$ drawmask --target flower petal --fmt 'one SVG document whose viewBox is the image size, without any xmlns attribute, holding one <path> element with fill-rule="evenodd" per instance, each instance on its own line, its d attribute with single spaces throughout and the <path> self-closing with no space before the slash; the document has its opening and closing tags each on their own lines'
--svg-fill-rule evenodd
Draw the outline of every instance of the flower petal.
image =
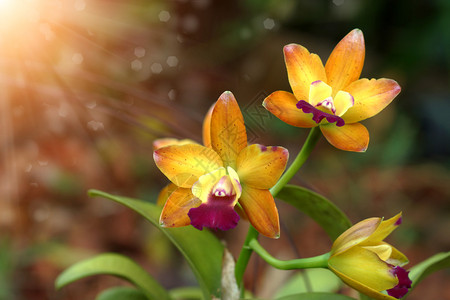
<svg viewBox="0 0 450 300">
<path fill-rule="evenodd" d="M 189 139 L 185 139 L 167 138 L 160 138 L 162 139 L 157 139 L 153 141 L 153 150 L 156 150 L 162 147 L 168 146 L 171 145 L 182 145 L 191 143 L 196 144 L 198 143 L 194 141 Z"/>
<path fill-rule="evenodd" d="M 263 102 L 263 106 L 274 115 L 281 120 L 286 123 L 290 125 L 298 127 L 307 128 L 316 127 L 317 123 L 312 120 L 312 116 L 308 114 L 303 113 L 296 105 L 299 100 L 291 93 L 283 91 L 276 91 L 268 96 Z"/>
<path fill-rule="evenodd" d="M 175 184 L 171 183 L 167 185 L 160 191 L 160 192 L 157 199 L 156 204 L 159 206 L 163 207 L 166 202 L 168 198 L 172 193 L 174 191 L 178 188 Z"/>
<path fill-rule="evenodd" d="M 402 213 L 400 213 L 395 216 L 387 220 L 383 220 L 380 224 L 376 230 L 364 244 L 375 244 L 382 241 L 383 240 L 394 230 L 401 224 L 402 217 Z"/>
<path fill-rule="evenodd" d="M 371 117 L 377 114 L 390 104 L 395 97 L 400 93 L 401 89 L 395 80 L 381 78 L 383 79 L 361 79 L 354 82 L 345 88 L 345 91 L 349 92 L 354 98 L 354 106 L 348 109 L 348 111 L 343 115 L 343 119 L 348 123 L 358 122 Z"/>
<path fill-rule="evenodd" d="M 275 185 L 279 178 L 285 170 L 289 154 L 287 149 L 275 146 L 271 147 L 267 147 L 257 144 L 253 144 L 243 149 L 239 154 L 237 158 L 237 171 L 240 181 L 244 184 L 259 189 L 268 189 Z"/>
<path fill-rule="evenodd" d="M 332 88 L 324 82 L 319 80 L 311 83 L 309 93 L 309 98 L 307 99 L 298 99 L 301 100 L 308 100 L 309 103 L 313 106 L 317 106 L 319 103 L 328 98 L 331 97 L 332 93 Z"/>
<path fill-rule="evenodd" d="M 160 217 L 160 225 L 163 227 L 177 227 L 186 226 L 190 224 L 190 220 L 188 216 L 188 213 L 190 209 L 197 206 L 201 204 L 201 201 L 192 194 L 190 189 L 184 188 L 179 188 L 172 192 L 172 193 L 167 200 Z"/>
<path fill-rule="evenodd" d="M 334 103 L 336 111 L 335 112 L 336 115 L 341 116 L 351 107 L 354 106 L 354 99 L 352 95 L 350 93 L 342 91 L 339 91 L 336 95 L 334 99 Z"/>
<path fill-rule="evenodd" d="M 215 105 L 212 105 L 208 111 L 204 119 L 202 127 L 202 132 L 203 142 L 204 146 L 209 147 L 211 147 L 211 118 L 213 110 Z"/>
<path fill-rule="evenodd" d="M 320 128 L 323 134 L 330 144 L 339 149 L 349 151 L 359 152 L 363 152 L 367 149 L 369 141 L 369 135 L 368 131 L 366 127 L 359 123 L 355 123 L 351 124 L 346 124 L 341 127 L 337 127 L 336 125 L 332 124 L 321 125 Z"/>
<path fill-rule="evenodd" d="M 295 96 L 298 100 L 308 100 L 310 86 L 312 82 L 319 80 L 326 82 L 327 77 L 326 76 L 322 61 L 318 55 L 311 53 L 303 46 L 295 44 L 289 44 L 284 47 L 284 56 L 288 74 L 288 78 L 293 92 Z"/>
<path fill-rule="evenodd" d="M 175 145 L 163 147 L 155 151 L 154 152 L 154 159 L 156 164 L 166 177 L 179 187 L 189 188 L 197 181 L 199 177 L 216 169 L 223 166 L 222 161 L 217 153 L 212 149 L 196 144 L 188 144 L 184 145 Z"/>
<path fill-rule="evenodd" d="M 242 194 L 239 202 L 242 208 L 248 217 L 249 220 L 252 225 L 257 231 L 266 236 L 272 238 L 278 238 L 280 234 L 280 229 L 278 212 L 272 195 L 268 190 L 258 189 L 243 185 Z"/>
<path fill-rule="evenodd" d="M 207 202 L 209 195 L 216 184 L 222 177 L 226 175 L 226 170 L 223 166 L 211 172 L 198 177 L 200 178 L 194 183 L 191 189 L 193 195 L 199 199 L 204 203 Z"/>
<path fill-rule="evenodd" d="M 358 29 L 354 29 L 341 40 L 334 49 L 329 57 L 325 66 L 327 82 L 333 89 L 334 94 L 343 89 L 348 85 L 359 78 L 364 64 L 365 50 L 364 39 L 362 31 Z"/>
<path fill-rule="evenodd" d="M 379 292 L 395 287 L 399 281 L 393 273 L 393 267 L 383 261 L 373 252 L 363 248 L 356 246 L 338 255 L 334 255 L 328 260 L 329 267 L 334 271 L 338 271 L 337 276 L 344 275 L 346 276 L 342 279 L 350 286 L 358 290 L 364 291 L 363 287 L 370 288 Z M 351 278 L 350 282 L 345 281 Z"/>
<path fill-rule="evenodd" d="M 247 136 L 245 127 L 243 117 L 236 100 L 234 96 L 231 92 L 224 92 L 219 98 L 214 107 L 211 117 L 211 146 L 219 155 L 222 159 L 225 166 L 230 166 L 234 169 L 236 168 L 235 163 L 238 153 L 247 146 Z"/>
<path fill-rule="evenodd" d="M 370 239 L 370 238 L 365 241 L 357 245 L 373 252 L 377 254 L 381 259 L 389 264 L 396 266 L 402 266 L 406 265 L 409 261 L 407 257 L 393 246 L 385 242 L 380 242 L 376 244 L 370 244 L 365 242 Z"/>
<path fill-rule="evenodd" d="M 359 222 L 348 229 L 344 232 L 334 241 L 331 252 L 331 256 L 338 255 L 341 253 L 354 246 L 359 244 L 365 240 L 376 231 L 382 221 L 381 218 L 369 218 Z"/>
</svg>

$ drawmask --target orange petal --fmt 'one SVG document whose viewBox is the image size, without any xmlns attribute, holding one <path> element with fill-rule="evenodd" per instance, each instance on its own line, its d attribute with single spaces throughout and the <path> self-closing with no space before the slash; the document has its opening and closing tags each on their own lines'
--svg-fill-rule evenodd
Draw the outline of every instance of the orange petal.
<svg viewBox="0 0 450 300">
<path fill-rule="evenodd" d="M 178 188 L 175 184 L 171 183 L 167 185 L 160 191 L 156 203 L 157 205 L 163 207 L 171 193 Z"/>
<path fill-rule="evenodd" d="M 182 145 L 191 143 L 196 144 L 198 144 L 194 141 L 189 139 L 184 139 L 180 140 L 175 138 L 160 138 L 162 139 L 157 139 L 153 141 L 153 150 L 156 150 L 162 147 L 163 147 L 171 145 Z"/>
<path fill-rule="evenodd" d="M 237 171 L 240 181 L 244 184 L 259 189 L 268 189 L 275 185 L 285 169 L 289 154 L 287 149 L 275 146 L 273 147 L 267 147 L 257 144 L 253 144 L 243 149 L 239 154 L 237 158 Z"/>
<path fill-rule="evenodd" d="M 243 185 L 242 195 L 239 202 L 253 227 L 259 232 L 264 235 L 271 238 L 278 238 L 280 234 L 279 218 L 277 209 L 272 195 L 268 190 L 256 189 Z"/>
<path fill-rule="evenodd" d="M 306 114 L 300 109 L 296 107 L 298 100 L 293 94 L 283 91 L 276 91 L 268 96 L 264 101 L 263 104 L 264 107 L 278 118 L 284 122 L 290 125 L 298 127 L 307 128 L 316 127 L 318 124 L 312 120 L 312 114 Z"/>
<path fill-rule="evenodd" d="M 201 201 L 191 194 L 191 190 L 186 188 L 178 188 L 170 195 L 162 211 L 160 218 L 160 225 L 163 227 L 177 227 L 186 226 L 190 224 L 190 220 L 188 216 L 188 213 L 191 208 L 196 207 L 201 204 Z"/>
<path fill-rule="evenodd" d="M 222 161 L 217 153 L 213 149 L 196 144 L 187 144 L 185 145 L 177 145 L 167 146 L 154 151 L 154 159 L 156 164 L 165 176 L 175 184 L 180 187 L 189 188 L 197 181 L 199 177 L 207 173 L 209 173 L 223 166 Z"/>
<path fill-rule="evenodd" d="M 284 56 L 288 74 L 288 78 L 293 92 L 297 99 L 307 101 L 309 94 L 310 86 L 312 82 L 319 80 L 326 82 L 327 78 L 325 72 L 322 61 L 318 55 L 311 53 L 303 46 L 295 44 L 289 44 L 284 47 Z"/>
<path fill-rule="evenodd" d="M 220 96 L 214 107 L 211 117 L 211 146 L 219 155 L 222 159 L 225 166 L 229 166 L 235 169 L 236 167 L 236 159 L 239 152 L 247 146 L 247 136 L 243 117 L 233 93 L 227 91 Z"/>
<path fill-rule="evenodd" d="M 327 82 L 333 89 L 334 94 L 343 89 L 348 85 L 359 78 L 363 67 L 364 62 L 365 50 L 364 39 L 362 31 L 358 29 L 354 29 L 341 40 L 334 49 L 329 57 L 325 66 Z"/>
<path fill-rule="evenodd" d="M 376 231 L 381 222 L 381 218 L 369 218 L 359 222 L 348 229 L 337 238 L 333 243 L 331 252 L 332 256 L 337 255 L 347 250 L 352 247 L 361 243 L 367 239 Z"/>
<path fill-rule="evenodd" d="M 321 125 L 320 128 L 323 134 L 330 144 L 339 149 L 347 151 L 361 152 L 365 152 L 368 146 L 369 140 L 369 135 L 368 131 L 366 127 L 359 123 L 355 123 L 351 124 L 347 124 L 341 127 L 337 127 L 335 124 L 331 124 Z"/>
<path fill-rule="evenodd" d="M 203 144 L 207 147 L 211 147 L 211 118 L 213 110 L 215 105 L 212 105 L 208 111 L 204 119 L 202 129 Z"/>
<path fill-rule="evenodd" d="M 348 111 L 341 117 L 348 123 L 354 123 L 371 117 L 377 114 L 381 111 L 400 93 L 401 89 L 397 82 L 393 80 L 382 78 L 384 79 L 361 79 L 350 84 L 350 85 L 344 89 L 354 97 L 354 106 L 348 109 Z"/>
</svg>

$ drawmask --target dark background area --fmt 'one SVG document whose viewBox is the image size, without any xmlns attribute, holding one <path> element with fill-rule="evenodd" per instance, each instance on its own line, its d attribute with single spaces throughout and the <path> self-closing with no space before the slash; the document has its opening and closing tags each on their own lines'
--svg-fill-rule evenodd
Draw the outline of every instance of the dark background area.
<svg viewBox="0 0 450 300">
<path fill-rule="evenodd" d="M 324 63 L 338 41 L 354 28 L 363 30 L 366 44 L 366 60 L 361 78 L 394 78 L 402 88 L 400 95 L 379 115 L 362 123 L 369 129 L 371 140 L 366 154 L 348 153 L 333 148 L 322 138 L 308 161 L 292 182 L 313 189 L 337 204 L 355 222 L 371 216 L 390 217 L 403 210 L 404 224 L 387 239 L 409 257 L 412 266 L 432 255 L 450 249 L 450 121 L 450 2 L 445 0 L 418 1 L 404 0 L 391 1 L 325 0 L 218 1 L 210 0 L 176 1 L 137 1 L 75 0 L 71 1 L 35 1 L 26 6 L 0 5 L 0 181 L 0 299 L 94 299 L 99 290 L 125 282 L 108 276 L 97 276 L 79 281 L 59 291 L 54 290 L 54 280 L 61 271 L 75 262 L 102 252 L 118 252 L 131 256 L 168 288 L 195 284 L 195 279 L 180 255 L 158 231 L 130 210 L 103 199 L 88 199 L 86 191 L 91 188 L 153 202 L 167 181 L 152 162 L 152 140 L 162 137 L 201 139 L 201 122 L 210 105 L 227 89 L 234 93 L 244 114 L 250 142 L 268 145 L 282 145 L 289 149 L 293 160 L 309 130 L 288 126 L 265 111 L 261 104 L 267 95 L 276 90 L 290 90 L 281 48 L 288 43 L 297 43 L 320 55 Z M 275 257 L 289 258 L 313 256 L 329 251 L 331 242 L 321 228 L 306 216 L 277 201 L 282 227 L 282 237 L 275 241 L 261 237 L 261 241 Z M 258 257 L 253 257 L 245 278 L 247 287 L 261 297 L 270 298 L 284 275 L 266 266 Z M 450 299 L 449 270 L 443 270 L 423 281 L 408 299 Z M 236 257 L 244 239 L 248 224 L 241 222 L 236 229 L 219 234 Z M 343 293 L 355 295 L 345 287 Z"/>
</svg>

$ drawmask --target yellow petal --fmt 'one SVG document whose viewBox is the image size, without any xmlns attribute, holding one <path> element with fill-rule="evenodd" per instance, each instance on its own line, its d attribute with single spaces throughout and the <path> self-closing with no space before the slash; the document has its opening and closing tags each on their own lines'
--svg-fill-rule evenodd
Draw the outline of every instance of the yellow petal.
<svg viewBox="0 0 450 300">
<path fill-rule="evenodd" d="M 321 125 L 320 128 L 323 134 L 330 144 L 339 149 L 347 151 L 362 152 L 366 151 L 369 141 L 369 135 L 368 131 L 366 127 L 359 123 L 355 123 L 351 124 L 346 124 L 342 127 L 338 127 L 334 124 Z"/>
<path fill-rule="evenodd" d="M 344 89 L 354 97 L 354 106 L 348 109 L 348 111 L 342 116 L 346 123 L 354 123 L 371 117 L 377 114 L 390 104 L 395 97 L 400 93 L 401 89 L 396 81 L 388 79 L 361 79 L 354 82 Z"/>
<path fill-rule="evenodd" d="M 174 138 L 160 138 L 162 139 L 157 139 L 153 141 L 153 150 L 156 150 L 162 147 L 168 146 L 171 145 L 182 145 L 191 143 L 196 144 L 198 144 L 194 141 L 189 139 L 181 139 L 181 140 Z"/>
<path fill-rule="evenodd" d="M 392 266 L 390 266 L 379 258 L 377 254 L 366 249 L 356 246 L 338 255 L 332 255 L 328 262 L 329 266 L 333 271 L 337 271 L 339 277 L 341 273 L 346 276 L 343 280 L 350 278 L 355 282 L 346 283 L 356 289 L 361 290 L 361 286 L 368 287 L 376 291 L 380 292 L 394 287 L 398 284 L 398 280 L 392 271 Z M 356 286 L 353 285 L 357 282 Z"/>
<path fill-rule="evenodd" d="M 256 189 L 243 185 L 242 194 L 239 202 L 253 227 L 259 232 L 264 235 L 271 238 L 278 238 L 280 234 L 279 218 L 277 209 L 273 197 L 269 191 L 267 190 Z"/>
<path fill-rule="evenodd" d="M 327 80 L 323 64 L 319 56 L 310 52 L 303 46 L 295 44 L 289 44 L 284 47 L 284 56 L 288 74 L 288 78 L 293 92 L 295 96 L 298 100 L 303 100 L 307 101 L 309 94 L 310 84 L 315 81 L 320 80 L 326 82 Z"/>
<path fill-rule="evenodd" d="M 331 255 L 338 255 L 352 247 L 357 245 L 366 240 L 369 236 L 373 234 L 379 226 L 381 222 L 381 218 L 369 218 L 359 222 L 348 229 L 337 238 L 333 244 L 331 252 Z"/>
<path fill-rule="evenodd" d="M 332 88 L 324 82 L 322 81 L 316 81 L 312 83 L 311 83 L 310 87 L 309 96 L 309 101 L 307 100 L 311 105 L 316 106 L 322 101 L 332 96 Z"/>
<path fill-rule="evenodd" d="M 342 90 L 351 83 L 359 78 L 363 67 L 365 52 L 364 37 L 360 29 L 354 29 L 341 40 L 334 49 L 329 57 L 325 66 L 327 82 L 333 89 L 333 93 L 336 93 L 340 90 Z"/>
<path fill-rule="evenodd" d="M 337 116 L 341 116 L 346 113 L 348 109 L 354 106 L 354 99 L 352 95 L 350 93 L 342 91 L 339 91 L 334 98 L 334 105 L 336 110 L 335 113 Z"/>
<path fill-rule="evenodd" d="M 400 213 L 395 216 L 387 220 L 383 220 L 376 230 L 365 243 L 366 244 L 376 244 L 382 241 L 383 240 L 394 230 L 401 224 L 402 214 L 403 213 Z"/>
<path fill-rule="evenodd" d="M 175 184 L 171 183 L 167 185 L 160 191 L 156 203 L 157 205 L 163 207 L 171 193 L 178 188 Z"/>
<path fill-rule="evenodd" d="M 162 211 L 160 218 L 160 225 L 164 227 L 177 227 L 186 226 L 190 224 L 190 220 L 187 214 L 191 208 L 196 207 L 201 204 L 201 201 L 192 194 L 190 189 L 184 188 L 178 188 L 170 195 Z"/>
<path fill-rule="evenodd" d="M 401 267 L 409 263 L 409 261 L 407 257 L 401 252 L 397 249 L 395 247 L 391 246 L 392 250 L 391 256 L 386 260 L 386 262 L 392 265 L 399 266 Z"/>
<path fill-rule="evenodd" d="M 364 285 L 363 285 L 354 279 L 349 277 L 342 273 L 334 269 L 330 266 L 330 270 L 331 270 L 345 283 L 351 287 L 370 297 L 370 299 L 383 300 L 399 300 L 389 295 L 388 295 L 380 293 L 380 292 L 373 289 Z"/>
<path fill-rule="evenodd" d="M 409 262 L 407 257 L 393 246 L 385 242 L 381 242 L 377 244 L 365 246 L 363 246 L 367 244 L 365 241 L 357 246 L 364 248 L 373 252 L 377 254 L 381 259 L 389 264 L 396 266 L 404 266 Z"/>
<path fill-rule="evenodd" d="M 257 144 L 253 144 L 243 149 L 239 154 L 237 158 L 237 171 L 240 181 L 244 184 L 259 189 L 269 189 L 276 183 L 284 171 L 285 169 L 288 158 L 288 150 L 282 147 L 267 147 Z"/>
<path fill-rule="evenodd" d="M 296 105 L 299 100 L 291 93 L 283 91 L 276 91 L 268 96 L 264 101 L 263 104 L 264 107 L 278 118 L 284 122 L 290 125 L 298 127 L 306 128 L 310 128 L 318 126 L 318 124 L 312 120 L 312 115 L 303 113 L 302 110 L 298 109 Z"/>
<path fill-rule="evenodd" d="M 211 147 L 211 118 L 213 110 L 215 105 L 212 105 L 208 111 L 204 119 L 202 127 L 202 132 L 203 142 L 204 146 L 209 147 Z"/>
<path fill-rule="evenodd" d="M 215 104 L 211 117 L 211 146 L 219 155 L 222 159 L 225 166 L 230 166 L 234 169 L 236 169 L 236 159 L 239 152 L 247 146 L 247 136 L 245 127 L 243 117 L 236 100 L 234 96 L 231 92 L 224 92 Z"/>
<path fill-rule="evenodd" d="M 199 199 L 204 203 L 207 202 L 209 194 L 210 194 L 213 188 L 220 179 L 227 174 L 225 169 L 226 168 L 222 167 L 217 169 L 212 172 L 205 174 L 199 177 L 198 181 L 194 183 L 191 190 L 193 195 Z"/>
<path fill-rule="evenodd" d="M 223 166 L 222 161 L 217 153 L 212 149 L 196 144 L 188 144 L 184 145 L 177 145 L 167 146 L 154 151 L 154 159 L 157 166 L 171 182 L 180 187 L 189 188 L 197 181 L 199 177 L 207 173 L 209 173 Z"/>
</svg>

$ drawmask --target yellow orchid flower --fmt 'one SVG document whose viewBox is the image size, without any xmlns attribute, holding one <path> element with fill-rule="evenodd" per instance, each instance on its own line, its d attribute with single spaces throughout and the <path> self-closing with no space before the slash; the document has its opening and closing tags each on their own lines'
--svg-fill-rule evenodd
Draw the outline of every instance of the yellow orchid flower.
<svg viewBox="0 0 450 300">
<path fill-rule="evenodd" d="M 367 128 L 358 122 L 378 114 L 399 94 L 401 87 L 392 79 L 359 79 L 364 62 L 365 50 L 363 33 L 358 29 L 354 29 L 337 44 L 327 61 L 325 67 L 318 55 L 309 52 L 305 47 L 295 44 L 289 44 L 284 47 L 284 54 L 289 80 L 293 93 L 282 91 L 277 91 L 268 96 L 263 103 L 264 107 L 281 120 L 291 125 L 306 128 L 310 128 L 318 126 L 329 143 L 342 150 L 362 152 L 366 150 L 369 142 L 369 134 Z"/>
<path fill-rule="evenodd" d="M 409 272 L 401 267 L 409 262 L 406 256 L 389 244 L 383 241 L 397 226 L 401 224 L 401 212 L 389 220 L 384 221 L 380 218 L 371 218 L 361 221 L 350 228 L 337 238 L 332 247 L 327 266 L 347 284 L 357 290 L 375 299 L 394 299 L 403 297 L 411 286 L 411 281 L 408 277 Z M 380 293 L 387 290 L 387 294 Z"/>
<path fill-rule="evenodd" d="M 231 92 L 224 92 L 208 113 L 203 124 L 203 138 L 205 146 L 192 143 L 187 143 L 183 145 L 167 145 L 154 151 L 154 159 L 157 166 L 173 184 L 175 188 L 171 192 L 165 204 L 160 217 L 160 225 L 166 227 L 175 227 L 191 225 L 200 230 L 204 227 L 223 230 L 227 230 L 235 227 L 240 218 L 236 210 L 245 218 L 263 235 L 273 238 L 279 237 L 279 218 L 273 197 L 268 190 L 276 183 L 286 167 L 288 152 L 285 148 L 276 146 L 270 147 L 255 144 L 247 146 L 247 136 L 242 114 L 234 96 Z"/>
</svg>

